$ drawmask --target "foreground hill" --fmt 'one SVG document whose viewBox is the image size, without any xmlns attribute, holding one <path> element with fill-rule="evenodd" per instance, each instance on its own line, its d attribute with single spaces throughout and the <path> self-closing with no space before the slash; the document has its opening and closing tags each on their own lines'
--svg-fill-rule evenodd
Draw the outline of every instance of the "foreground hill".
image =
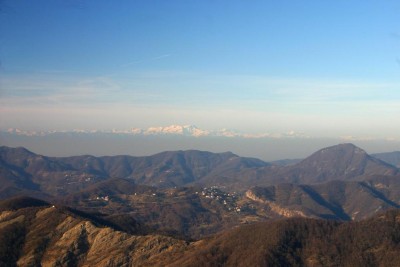
<svg viewBox="0 0 400 267">
<path fill-rule="evenodd" d="M 199 241 L 189 242 L 161 235 L 139 235 L 118 230 L 110 223 L 76 210 L 54 206 L 45 202 L 28 199 L 19 199 L 0 202 L 0 265 L 5 266 L 174 266 L 400 266 L 400 212 L 391 211 L 360 222 L 345 223 L 299 218 L 254 224 L 237 228 Z"/>
<path fill-rule="evenodd" d="M 142 224 L 146 225 L 149 230 L 170 235 L 196 239 L 225 230 L 250 221 L 261 221 L 271 218 L 278 218 L 282 216 L 269 210 L 257 213 L 257 209 L 263 209 L 263 205 L 258 205 L 240 194 L 225 192 L 218 188 L 205 188 L 183 187 L 179 188 L 163 189 L 135 184 L 131 180 L 114 178 L 93 185 L 82 191 L 55 199 L 58 203 L 93 213 L 101 213 L 103 218 L 129 215 Z"/>
<path fill-rule="evenodd" d="M 48 204 L 23 198 L 0 203 L 0 252 L 0 266 L 114 266 L 133 265 L 137 266 L 162 265 L 166 253 L 170 255 L 187 247 L 187 242 L 160 235 L 150 235 L 144 236 L 134 235 L 118 230 L 111 223 L 72 209 L 53 206 Z M 36 205 L 30 205 L 33 201 Z"/>
<path fill-rule="evenodd" d="M 247 190 L 244 194 L 232 192 L 225 192 L 216 187 L 206 188 L 183 188 L 163 189 L 135 184 L 129 179 L 111 179 L 95 184 L 84 190 L 58 199 L 59 203 L 89 212 L 100 212 L 104 218 L 129 215 L 135 218 L 139 223 L 144 224 L 154 231 L 171 235 L 198 239 L 239 225 L 282 218 L 303 217 L 330 219 L 345 221 L 366 219 L 380 212 L 395 208 L 400 208 L 400 176 L 374 176 L 362 181 L 333 181 L 310 185 L 285 183 L 264 187 L 257 187 Z"/>
<path fill-rule="evenodd" d="M 190 253 L 187 252 L 173 264 L 177 266 L 350 266 L 400 266 L 400 215 L 398 211 L 392 211 L 374 217 L 368 220 L 355 223 L 340 223 L 332 221 L 327 221 L 308 219 L 294 219 L 244 226 L 199 242 L 195 248 L 189 248 Z"/>
</svg>

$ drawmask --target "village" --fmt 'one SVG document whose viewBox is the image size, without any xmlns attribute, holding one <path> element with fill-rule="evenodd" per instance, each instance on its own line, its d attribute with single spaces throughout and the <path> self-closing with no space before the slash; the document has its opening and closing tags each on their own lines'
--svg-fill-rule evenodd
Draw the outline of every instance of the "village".
<svg viewBox="0 0 400 267">
<path fill-rule="evenodd" d="M 210 187 L 204 187 L 202 191 L 200 193 L 196 191 L 196 194 L 200 194 L 200 196 L 209 199 L 215 200 L 223 204 L 228 211 L 238 212 L 238 213 L 242 211 L 242 207 L 237 205 L 238 196 L 236 192 L 230 193 L 225 192 L 221 190 L 219 186 L 212 186 Z"/>
</svg>

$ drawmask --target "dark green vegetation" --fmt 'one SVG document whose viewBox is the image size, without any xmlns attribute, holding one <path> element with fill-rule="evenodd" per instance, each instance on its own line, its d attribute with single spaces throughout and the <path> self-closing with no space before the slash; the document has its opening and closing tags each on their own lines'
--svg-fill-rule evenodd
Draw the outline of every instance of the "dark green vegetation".
<svg viewBox="0 0 400 267">
<path fill-rule="evenodd" d="M 398 213 L 394 211 L 381 215 L 385 211 L 400 208 L 400 172 L 387 157 L 383 162 L 351 144 L 342 144 L 318 151 L 306 159 L 290 164 L 273 164 L 250 158 L 243 158 L 228 152 L 219 154 L 197 151 L 164 152 L 148 157 L 115 156 L 111 157 L 82 156 L 63 158 L 52 158 L 35 154 L 23 148 L 0 147 L 0 199 L 4 199 L 0 204 L 0 265 L 11 266 L 15 265 L 104 266 L 136 265 L 211 266 L 388 266 L 398 262 Z M 376 230 L 383 231 L 382 235 L 375 234 Z"/>
<path fill-rule="evenodd" d="M 391 211 L 357 223 L 341 223 L 330 221 L 307 219 L 289 219 L 281 221 L 244 226 L 234 230 L 216 236 L 205 241 L 202 246 L 191 254 L 185 256 L 176 263 L 182 266 L 350 266 L 400 266 L 400 215 L 398 211 Z"/>
</svg>

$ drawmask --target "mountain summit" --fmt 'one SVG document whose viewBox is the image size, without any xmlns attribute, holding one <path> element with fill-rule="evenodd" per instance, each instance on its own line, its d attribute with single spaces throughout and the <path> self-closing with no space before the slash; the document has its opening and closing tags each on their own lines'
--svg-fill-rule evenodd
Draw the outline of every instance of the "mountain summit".
<svg viewBox="0 0 400 267">
<path fill-rule="evenodd" d="M 395 175 L 398 171 L 396 168 L 384 162 L 369 155 L 362 149 L 350 143 L 345 143 L 321 149 L 299 163 L 290 168 L 286 175 L 290 176 L 294 181 L 304 183 L 313 183 L 324 182 L 332 180 L 353 180 L 360 176 L 379 175 Z"/>
<path fill-rule="evenodd" d="M 0 147 L 0 197 L 8 197 L 10 192 L 25 190 L 33 190 L 52 195 L 60 195 L 67 194 L 72 191 L 81 190 L 94 183 L 113 177 L 133 180 L 135 183 L 162 188 L 171 188 L 177 186 L 199 185 L 205 187 L 217 185 L 232 189 L 234 191 L 243 191 L 256 185 L 261 186 L 283 183 L 310 184 L 321 183 L 336 180 L 360 180 L 375 175 L 382 175 L 389 176 L 399 174 L 397 168 L 369 155 L 363 150 L 351 144 L 341 144 L 319 150 L 298 164 L 284 167 L 269 164 L 260 160 L 240 157 L 232 153 L 214 153 L 196 150 L 163 152 L 150 156 L 143 157 L 121 156 L 106 156 L 102 157 L 84 156 L 79 156 L 59 158 L 37 155 L 22 148 L 16 148 Z"/>
<path fill-rule="evenodd" d="M 193 125 L 183 125 L 185 126 L 179 125 L 169 125 L 171 126 L 163 127 L 151 127 L 144 131 L 142 132 L 147 135 L 160 134 L 174 134 L 188 136 L 192 136 L 196 137 L 205 136 L 209 135 L 209 131 L 203 130 Z"/>
</svg>

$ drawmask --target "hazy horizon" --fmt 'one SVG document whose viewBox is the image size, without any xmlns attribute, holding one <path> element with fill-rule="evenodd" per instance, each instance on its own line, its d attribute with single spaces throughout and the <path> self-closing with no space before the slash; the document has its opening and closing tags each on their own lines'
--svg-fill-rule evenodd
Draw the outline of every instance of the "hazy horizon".
<svg viewBox="0 0 400 267">
<path fill-rule="evenodd" d="M 399 1 L 304 1 L 300 2 L 244 1 L 91 1 L 69 0 L 8 1 L 0 1 L 0 130 L 15 128 L 32 131 L 83 129 L 92 130 L 129 129 L 133 127 L 146 128 L 154 126 L 181 125 L 193 124 L 202 129 L 232 129 L 251 134 L 265 133 L 280 134 L 292 132 L 311 137 L 304 147 L 287 139 L 287 143 L 270 145 L 276 149 L 293 145 L 291 158 L 302 155 L 321 144 L 332 144 L 321 140 L 355 140 L 374 150 L 399 150 L 400 124 L 396 123 L 400 112 L 400 37 L 398 22 Z M 235 147 L 233 141 L 233 150 L 270 158 L 274 156 L 261 152 L 264 143 L 244 142 L 249 148 Z M 204 143 L 202 149 L 194 138 L 185 147 L 207 150 L 211 145 Z M 171 145 L 159 143 L 158 152 Z M 103 144 L 111 148 L 113 143 Z M 47 149 L 38 147 L 41 152 Z"/>
<path fill-rule="evenodd" d="M 64 133 L 52 134 L 44 136 L 29 136 L 3 133 L 0 133 L 0 144 L 13 147 L 23 146 L 35 153 L 50 156 L 61 157 L 82 155 L 105 156 L 125 155 L 136 156 L 150 156 L 164 151 L 195 150 L 207 151 L 216 153 L 231 152 L 240 156 L 258 158 L 265 161 L 270 161 L 286 159 L 302 159 L 323 148 L 336 145 L 342 143 L 352 143 L 365 150 L 368 154 L 387 152 L 400 151 L 400 142 L 396 141 L 382 140 L 350 140 L 322 138 L 268 138 L 218 137 L 213 136 L 209 137 L 198 137 L 171 135 L 153 135 L 153 136 L 114 134 L 80 134 Z"/>
</svg>

